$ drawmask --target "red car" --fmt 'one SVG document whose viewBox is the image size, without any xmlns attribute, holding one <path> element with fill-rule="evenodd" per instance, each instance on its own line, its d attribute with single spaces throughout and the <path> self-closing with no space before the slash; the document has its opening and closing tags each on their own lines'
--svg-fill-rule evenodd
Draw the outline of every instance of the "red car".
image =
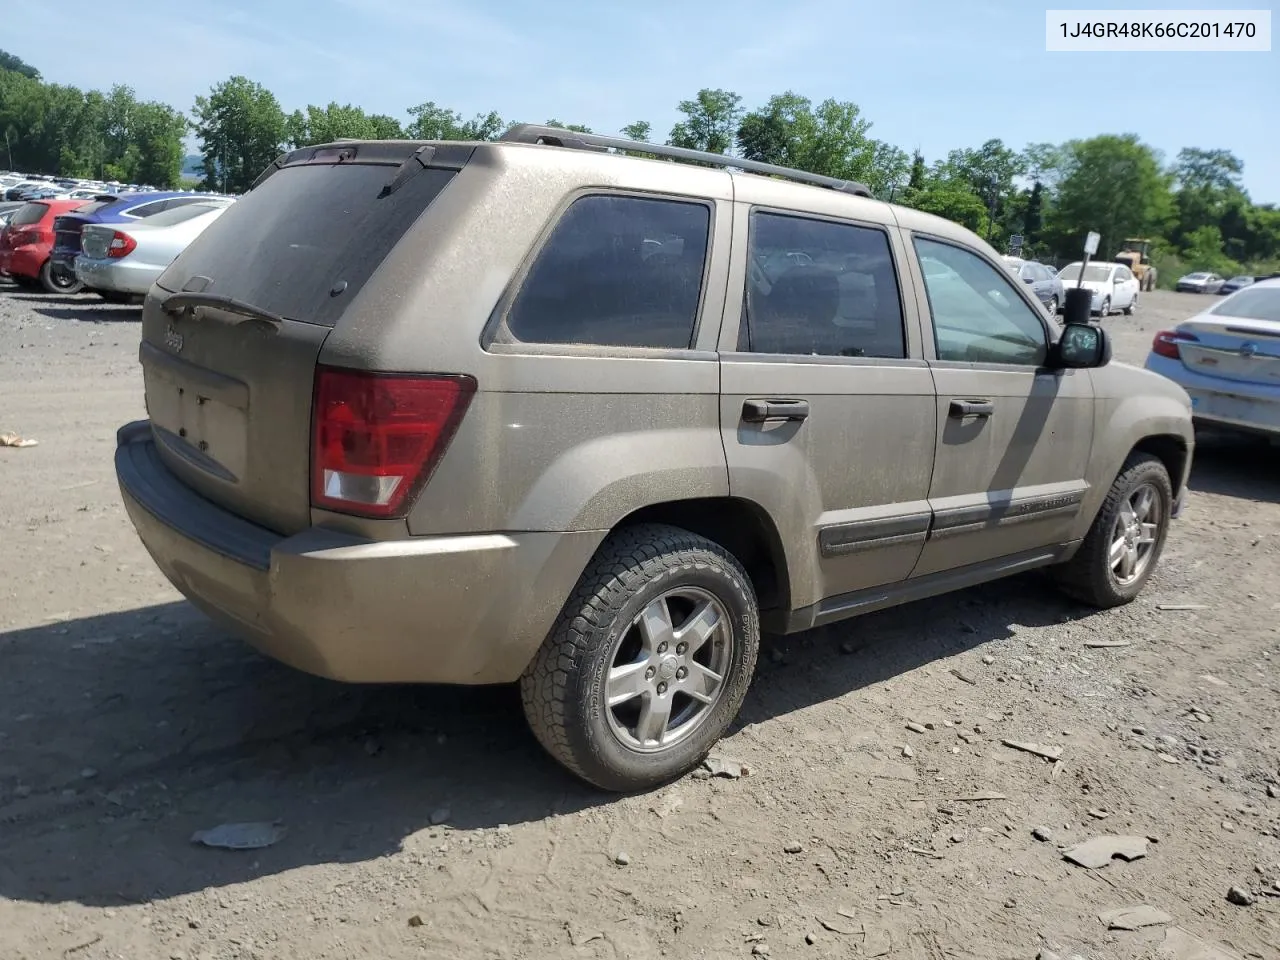
<svg viewBox="0 0 1280 960">
<path fill-rule="evenodd" d="M 0 234 L 0 275 L 6 275 L 23 285 L 40 284 L 49 293 L 77 293 L 83 286 L 77 278 L 62 271 L 53 271 L 50 258 L 54 242 L 53 222 L 55 217 L 85 204 L 86 200 L 40 200 L 30 202 L 18 209 Z"/>
</svg>

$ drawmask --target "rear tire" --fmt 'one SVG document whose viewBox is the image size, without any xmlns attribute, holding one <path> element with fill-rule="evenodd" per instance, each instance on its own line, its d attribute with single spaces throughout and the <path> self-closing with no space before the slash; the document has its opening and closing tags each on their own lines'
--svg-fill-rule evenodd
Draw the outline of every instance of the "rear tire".
<svg viewBox="0 0 1280 960">
<path fill-rule="evenodd" d="M 60 294 L 73 295 L 79 293 L 83 288 L 83 283 L 73 275 L 68 275 L 62 271 L 54 271 L 52 260 L 47 260 L 40 270 L 39 281 L 45 291 L 52 294 Z"/>
<path fill-rule="evenodd" d="M 552 631 L 519 681 L 526 718 L 539 742 L 557 761 L 580 778 L 602 789 L 620 792 L 643 790 L 671 781 L 697 767 L 738 714 L 755 669 L 760 635 L 758 607 L 752 583 L 736 558 L 718 544 L 680 528 L 647 523 L 615 532 L 606 539 L 580 578 Z"/>
<path fill-rule="evenodd" d="M 1102 609 L 1124 605 L 1136 598 L 1157 566 L 1167 538 L 1171 511 L 1174 500 L 1169 475 L 1163 463 L 1152 454 L 1132 453 L 1114 482 L 1079 550 L 1072 559 L 1054 570 L 1061 589 L 1073 598 Z"/>
</svg>

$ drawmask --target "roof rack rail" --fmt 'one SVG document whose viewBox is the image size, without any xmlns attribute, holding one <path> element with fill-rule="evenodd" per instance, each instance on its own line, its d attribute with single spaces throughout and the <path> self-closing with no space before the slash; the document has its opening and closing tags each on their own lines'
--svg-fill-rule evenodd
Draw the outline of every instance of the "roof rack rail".
<svg viewBox="0 0 1280 960">
<path fill-rule="evenodd" d="M 630 151 L 678 160 L 684 160 L 786 179 L 868 198 L 874 198 L 872 192 L 866 185 L 853 181 L 825 176 L 778 165 L 727 156 L 722 154 L 573 131 L 555 127 L 533 124 L 515 124 L 499 138 L 500 142 L 532 144 L 544 144 L 571 149 L 602 152 L 610 149 Z"/>
</svg>

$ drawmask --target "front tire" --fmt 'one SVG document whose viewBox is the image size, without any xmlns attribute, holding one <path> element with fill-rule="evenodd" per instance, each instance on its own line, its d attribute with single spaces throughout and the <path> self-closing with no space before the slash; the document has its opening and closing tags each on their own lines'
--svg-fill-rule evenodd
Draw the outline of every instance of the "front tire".
<svg viewBox="0 0 1280 960">
<path fill-rule="evenodd" d="M 658 786 L 690 772 L 705 758 L 739 712 L 756 664 L 760 633 L 757 601 L 751 581 L 736 558 L 718 544 L 680 528 L 647 523 L 612 533 L 590 562 L 550 634 L 519 682 L 526 717 L 538 741 L 556 760 L 583 780 L 608 791 L 630 792 Z"/>
<path fill-rule="evenodd" d="M 1099 313 L 1100 318 L 1106 318 L 1110 316 L 1111 312 L 1111 301 L 1109 297 L 1102 302 Z"/>
<path fill-rule="evenodd" d="M 1167 469 L 1159 459 L 1147 453 L 1132 453 L 1123 465 L 1076 556 L 1056 570 L 1059 586 L 1071 597 L 1103 609 L 1129 604 L 1140 593 L 1157 565 L 1167 538 L 1173 500 L 1172 486 Z"/>
<path fill-rule="evenodd" d="M 1135 293 L 1129 304 L 1124 308 L 1123 313 L 1127 316 L 1132 316 L 1138 305 L 1138 294 Z"/>
<path fill-rule="evenodd" d="M 52 294 L 65 294 L 69 295 L 79 293 L 83 288 L 83 283 L 73 275 L 69 275 L 62 271 L 54 271 L 52 260 L 47 260 L 40 270 L 39 281 L 45 291 Z"/>
<path fill-rule="evenodd" d="M 1058 297 L 1056 295 L 1052 297 L 1048 307 L 1049 313 L 1053 316 L 1057 316 L 1060 309 Z"/>
</svg>

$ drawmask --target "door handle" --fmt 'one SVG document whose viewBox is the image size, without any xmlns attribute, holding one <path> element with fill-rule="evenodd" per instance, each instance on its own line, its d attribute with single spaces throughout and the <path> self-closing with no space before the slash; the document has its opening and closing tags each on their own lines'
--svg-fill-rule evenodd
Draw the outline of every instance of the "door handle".
<svg viewBox="0 0 1280 960">
<path fill-rule="evenodd" d="M 808 401 L 801 399 L 748 399 L 743 403 L 742 420 L 749 423 L 761 423 L 779 421 L 790 421 L 799 422 L 808 419 L 810 410 Z"/>
<path fill-rule="evenodd" d="M 968 417 L 989 418 L 994 414 L 994 403 L 989 400 L 951 400 L 949 414 L 951 418 L 963 419 Z"/>
</svg>

